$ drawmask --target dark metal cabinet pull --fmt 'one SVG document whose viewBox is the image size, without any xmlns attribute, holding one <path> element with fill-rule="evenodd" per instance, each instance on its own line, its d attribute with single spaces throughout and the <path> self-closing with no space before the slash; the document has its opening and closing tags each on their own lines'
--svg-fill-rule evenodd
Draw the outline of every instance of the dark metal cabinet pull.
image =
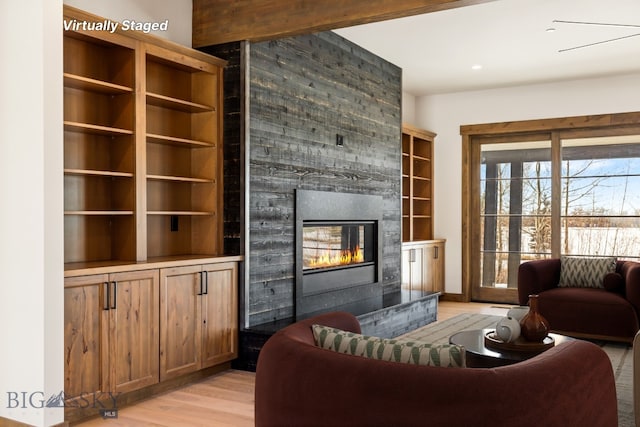
<svg viewBox="0 0 640 427">
<path fill-rule="evenodd" d="M 434 259 L 438 259 L 439 257 L 439 248 L 440 247 L 436 246 L 434 248 Z"/>
<path fill-rule="evenodd" d="M 103 310 L 107 311 L 108 310 L 110 309 L 110 286 L 109 282 L 104 282 L 103 285 Z"/>
<path fill-rule="evenodd" d="M 199 277 L 200 275 L 199 282 L 199 290 L 197 294 L 197 296 L 199 296 L 203 295 L 203 285 L 204 277 L 203 272 L 199 272 Z"/>
<path fill-rule="evenodd" d="M 111 303 L 111 309 L 116 309 L 117 307 L 117 281 L 112 281 L 114 282 L 111 282 L 113 286 L 113 299 Z"/>
<path fill-rule="evenodd" d="M 208 293 L 208 272 L 206 271 L 203 272 L 204 278 L 204 294 L 207 295 Z"/>
</svg>

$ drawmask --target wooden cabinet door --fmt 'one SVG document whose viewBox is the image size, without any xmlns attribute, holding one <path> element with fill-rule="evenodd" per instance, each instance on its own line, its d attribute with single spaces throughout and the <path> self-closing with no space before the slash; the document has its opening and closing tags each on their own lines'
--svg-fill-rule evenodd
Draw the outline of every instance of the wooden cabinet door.
<svg viewBox="0 0 640 427">
<path fill-rule="evenodd" d="M 431 290 L 428 275 L 428 271 L 426 263 L 427 251 L 426 245 L 421 244 L 413 246 L 413 250 L 414 252 L 411 265 L 412 285 L 412 290 L 427 292 Z"/>
<path fill-rule="evenodd" d="M 432 259 L 433 265 L 433 269 L 434 291 L 440 292 L 444 292 L 445 258 L 445 242 L 439 242 L 434 245 L 434 255 Z"/>
<path fill-rule="evenodd" d="M 405 245 L 402 246 L 401 261 L 401 275 L 402 285 L 401 289 L 404 291 L 409 291 L 413 290 L 412 281 L 412 270 L 411 272 L 413 256 L 412 248 Z"/>
<path fill-rule="evenodd" d="M 146 270 L 142 271 L 119 273 L 110 275 L 109 297 L 110 307 L 109 313 L 110 319 L 110 357 L 112 385 L 112 389 L 118 392 L 127 392 L 157 383 L 159 379 L 159 357 L 158 353 L 159 339 L 159 270 Z"/>
<path fill-rule="evenodd" d="M 420 292 L 428 291 L 428 279 L 425 277 L 428 271 L 425 264 L 426 252 L 426 245 L 423 243 L 413 243 L 403 244 L 402 255 L 402 289 L 405 291 L 419 292 L 415 296 L 420 297 Z"/>
<path fill-rule="evenodd" d="M 237 268 L 236 263 L 223 263 L 219 264 L 204 265 L 203 269 L 205 283 L 202 298 L 202 368 L 211 366 L 234 359 L 237 355 L 238 318 L 237 307 Z"/>
<path fill-rule="evenodd" d="M 440 292 L 444 292 L 444 250 L 445 246 L 444 241 L 425 241 L 423 242 L 417 242 L 403 243 L 402 248 L 402 289 L 405 291 Z"/>
<path fill-rule="evenodd" d="M 109 336 L 108 329 L 108 308 L 106 304 L 106 291 L 109 277 L 105 274 L 70 278 L 65 279 L 64 300 L 65 349 L 64 362 L 64 391 L 67 404 L 73 405 L 77 400 L 79 405 L 83 402 L 83 395 L 92 398 L 92 393 L 99 394 L 110 390 L 109 378 L 108 355 Z"/>
<path fill-rule="evenodd" d="M 431 242 L 426 246 L 425 255 L 425 268 L 428 272 L 425 276 L 425 290 L 436 292 L 444 292 L 444 242 Z"/>
<path fill-rule="evenodd" d="M 163 381 L 190 372 L 198 370 L 201 363 L 200 354 L 201 356 L 202 329 L 200 324 L 201 314 L 201 295 L 203 291 L 201 277 L 201 266 L 194 266 L 160 269 L 160 380 Z"/>
</svg>

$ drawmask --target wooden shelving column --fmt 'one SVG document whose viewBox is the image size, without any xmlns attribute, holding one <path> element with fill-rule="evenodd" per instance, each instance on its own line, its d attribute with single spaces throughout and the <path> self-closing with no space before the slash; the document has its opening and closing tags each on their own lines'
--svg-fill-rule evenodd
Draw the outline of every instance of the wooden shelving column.
<svg viewBox="0 0 640 427">
<path fill-rule="evenodd" d="M 101 39 L 77 32 L 66 32 L 64 39 L 64 117 L 65 263 L 102 261 L 107 260 L 136 260 L 135 163 L 135 43 L 114 33 Z"/>
<path fill-rule="evenodd" d="M 433 239 L 433 192 L 432 188 L 433 182 L 433 145 L 436 134 L 431 132 L 404 124 L 402 135 L 402 242 L 420 241 Z"/>
<path fill-rule="evenodd" d="M 78 30 L 64 32 L 64 105 L 65 259 L 66 269 L 83 269 L 147 261 L 219 256 L 222 252 L 223 173 L 222 136 L 222 70 L 227 62 L 206 54 L 143 33 Z M 66 5 L 64 18 L 92 22 L 100 18 Z"/>
<path fill-rule="evenodd" d="M 434 239 L 433 212 L 433 145 L 437 134 L 404 124 L 402 135 L 402 286 L 403 290 L 418 291 L 419 296 L 426 292 L 444 292 L 444 265 L 445 239 Z"/>
<path fill-rule="evenodd" d="M 146 51 L 146 98 L 147 136 L 146 140 L 147 176 L 147 254 L 149 258 L 186 255 L 216 255 L 222 250 L 220 237 L 222 233 L 222 189 L 219 185 L 222 181 L 222 163 L 220 113 L 218 103 L 219 94 L 222 90 L 219 66 L 194 58 L 181 57 L 180 61 L 174 60 L 172 52 L 154 46 Z"/>
</svg>

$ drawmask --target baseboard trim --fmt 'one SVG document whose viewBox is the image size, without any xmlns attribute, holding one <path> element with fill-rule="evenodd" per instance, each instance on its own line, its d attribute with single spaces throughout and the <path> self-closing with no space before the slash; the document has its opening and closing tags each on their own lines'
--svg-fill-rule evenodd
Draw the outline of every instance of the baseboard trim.
<svg viewBox="0 0 640 427">
<path fill-rule="evenodd" d="M 440 297 L 440 301 L 455 302 L 468 302 L 468 301 L 464 294 L 443 293 Z"/>
</svg>

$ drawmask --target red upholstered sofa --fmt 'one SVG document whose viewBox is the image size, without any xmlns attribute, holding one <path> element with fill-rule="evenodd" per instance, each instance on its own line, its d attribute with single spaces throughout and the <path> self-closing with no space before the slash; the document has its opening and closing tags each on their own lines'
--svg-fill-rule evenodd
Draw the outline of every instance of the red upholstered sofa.
<svg viewBox="0 0 640 427">
<path fill-rule="evenodd" d="M 615 341 L 632 342 L 639 329 L 638 313 L 640 313 L 640 263 L 629 261 L 616 261 L 616 269 L 623 281 L 616 292 L 601 288 L 586 288 L 558 287 L 561 269 L 561 260 L 553 258 L 525 262 L 520 265 L 518 273 L 518 296 L 520 305 L 527 305 L 529 295 L 538 293 L 538 304 L 539 310 L 549 323 L 552 330 L 556 332 L 577 337 L 603 339 Z"/>
<path fill-rule="evenodd" d="M 578 340 L 559 345 L 527 361 L 499 368 L 456 368 L 421 366 L 370 359 L 326 350 L 316 346 L 310 325 L 316 323 L 359 333 L 360 326 L 355 316 L 342 312 L 335 312 L 304 320 L 282 329 L 269 339 L 260 352 L 257 366 L 255 390 L 255 425 L 259 427 L 272 426 L 350 426 L 518 426 L 522 427 L 557 426 L 575 426 L 608 427 L 617 425 L 617 407 L 615 385 L 611 364 L 605 352 L 594 344 Z"/>
</svg>

